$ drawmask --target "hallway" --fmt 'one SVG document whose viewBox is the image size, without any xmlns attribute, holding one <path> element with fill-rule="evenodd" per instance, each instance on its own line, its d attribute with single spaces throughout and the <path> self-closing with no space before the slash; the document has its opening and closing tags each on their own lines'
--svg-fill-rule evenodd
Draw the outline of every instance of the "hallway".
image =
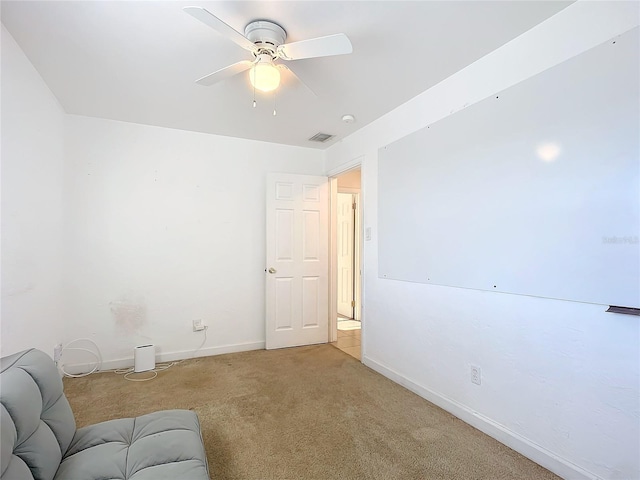
<svg viewBox="0 0 640 480">
<path fill-rule="evenodd" d="M 330 343 L 339 349 L 359 360 L 361 360 L 361 327 L 354 325 L 361 323 L 356 321 L 347 319 L 339 318 L 338 320 L 337 341 Z M 342 323 L 344 326 L 342 330 L 341 327 Z"/>
</svg>

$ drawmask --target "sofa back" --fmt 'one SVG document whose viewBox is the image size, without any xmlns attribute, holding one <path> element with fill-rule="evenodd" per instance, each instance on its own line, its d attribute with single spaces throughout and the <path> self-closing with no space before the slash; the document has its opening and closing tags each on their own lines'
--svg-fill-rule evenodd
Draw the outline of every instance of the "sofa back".
<svg viewBox="0 0 640 480">
<path fill-rule="evenodd" d="M 63 392 L 62 379 L 53 361 L 44 353 L 35 349 L 31 349 L 0 359 L 0 398 L 1 408 L 0 479 L 5 480 L 21 479 L 52 480 L 55 475 L 64 454 L 67 450 L 76 430 L 75 420 L 69 404 Z"/>
</svg>

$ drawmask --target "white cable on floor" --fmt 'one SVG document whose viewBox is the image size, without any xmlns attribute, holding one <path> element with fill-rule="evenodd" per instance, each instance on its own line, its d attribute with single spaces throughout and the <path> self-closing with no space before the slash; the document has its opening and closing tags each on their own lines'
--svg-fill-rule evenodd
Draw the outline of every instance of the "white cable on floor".
<svg viewBox="0 0 640 480">
<path fill-rule="evenodd" d="M 184 360 L 180 360 L 175 362 L 163 363 L 157 365 L 154 369 L 141 372 L 135 372 L 133 367 L 126 369 L 117 369 L 113 372 L 117 374 L 124 375 L 125 380 L 140 382 L 152 380 L 157 377 L 159 371 L 163 371 L 169 368 L 182 362 Z M 192 357 L 195 356 L 198 351 L 202 349 L 207 339 L 207 332 L 208 326 L 204 326 L 204 338 L 202 342 L 198 348 L 192 353 Z M 153 376 L 146 378 L 130 378 L 130 375 L 137 373 L 145 373 L 147 372 L 153 372 Z"/>
<path fill-rule="evenodd" d="M 125 374 L 124 373 L 124 378 L 129 381 L 139 382 L 148 381 L 153 379 L 157 377 L 158 373 L 155 369 L 154 370 L 150 370 L 142 372 L 137 372 L 131 371 Z M 153 376 L 146 378 L 129 378 L 129 375 L 136 373 L 146 373 L 149 372 L 153 373 Z"/>
<path fill-rule="evenodd" d="M 118 369 L 114 370 L 114 373 L 123 375 L 126 380 L 139 382 L 152 380 L 158 376 L 158 372 L 168 369 L 176 363 L 171 363 L 159 364 L 153 369 L 139 372 L 135 372 L 133 367 L 126 369 Z M 146 378 L 130 378 L 130 375 L 136 373 L 146 373 L 148 372 L 152 372 L 153 376 Z"/>
<path fill-rule="evenodd" d="M 96 363 L 92 370 L 86 373 L 78 374 L 71 374 L 64 370 L 64 366 L 62 364 L 60 367 L 61 372 L 67 377 L 75 378 L 79 378 L 87 376 L 99 370 L 102 365 L 102 358 L 101 353 L 97 344 L 92 340 L 88 338 L 80 338 L 73 340 L 66 345 L 62 347 L 60 354 L 61 359 L 65 350 L 69 350 L 82 351 L 87 352 L 93 355 L 96 359 Z M 78 347 L 69 347 L 73 344 L 82 341 L 91 343 L 95 347 L 96 351 L 90 350 L 86 348 Z"/>
</svg>

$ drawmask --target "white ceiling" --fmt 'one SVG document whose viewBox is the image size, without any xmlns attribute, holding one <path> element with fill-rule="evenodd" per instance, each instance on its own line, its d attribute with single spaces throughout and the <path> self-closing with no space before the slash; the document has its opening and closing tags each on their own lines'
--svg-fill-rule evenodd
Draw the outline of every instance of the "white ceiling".
<svg viewBox="0 0 640 480">
<path fill-rule="evenodd" d="M 90 1 L 1 1 L 2 21 L 68 113 L 322 149 L 369 123 L 558 12 L 572 2 L 544 1 L 332 1 L 256 2 Z M 207 88 L 193 83 L 198 78 L 240 60 L 251 59 L 251 54 L 181 11 L 187 5 L 203 6 L 241 33 L 248 22 L 259 19 L 275 21 L 287 31 L 289 42 L 343 32 L 352 40 L 353 54 L 295 61 L 286 64 L 317 93 L 317 98 L 301 87 L 284 84 L 277 93 L 277 117 L 272 117 L 273 94 L 258 94 L 258 107 L 252 108 L 252 93 L 246 73 Z M 309 142 L 308 138 L 321 131 L 337 136 L 325 144 Z M 343 113 L 355 115 L 357 122 L 349 125 L 340 121 Z"/>
</svg>

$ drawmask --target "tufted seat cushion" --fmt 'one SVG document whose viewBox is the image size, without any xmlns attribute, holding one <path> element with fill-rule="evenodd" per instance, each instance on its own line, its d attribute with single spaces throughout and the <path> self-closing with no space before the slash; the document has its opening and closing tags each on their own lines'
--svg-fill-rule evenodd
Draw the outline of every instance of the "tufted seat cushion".
<svg viewBox="0 0 640 480">
<path fill-rule="evenodd" d="M 136 480 L 166 478 L 179 479 L 193 479 L 208 478 L 205 453 L 202 444 L 198 420 L 195 413 L 185 410 L 169 410 L 152 413 L 135 418 L 119 419 L 88 426 L 78 430 L 60 466 L 55 479 L 111 479 Z"/>
<path fill-rule="evenodd" d="M 32 349 L 0 359 L 1 447 L 1 478 L 9 480 L 20 479 L 50 480 L 54 477 L 62 457 L 69 447 L 76 430 L 75 420 L 69 404 L 63 393 L 63 385 L 55 364 L 47 355 L 40 351 Z"/>
<path fill-rule="evenodd" d="M 130 480 L 167 479 L 204 480 L 209 478 L 206 456 L 201 436 L 198 418 L 194 412 L 186 410 L 165 410 L 138 417 L 113 420 L 77 429 L 72 411 L 64 394 L 62 381 L 53 361 L 43 352 L 33 349 L 0 359 L 1 446 L 0 451 L 1 480 Z"/>
</svg>

